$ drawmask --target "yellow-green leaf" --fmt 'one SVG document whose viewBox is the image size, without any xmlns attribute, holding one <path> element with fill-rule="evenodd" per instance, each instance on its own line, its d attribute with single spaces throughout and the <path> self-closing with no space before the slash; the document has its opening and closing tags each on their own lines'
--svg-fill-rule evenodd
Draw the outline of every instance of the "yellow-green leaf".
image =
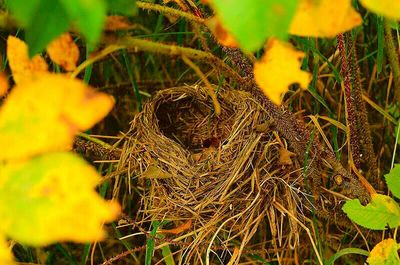
<svg viewBox="0 0 400 265">
<path fill-rule="evenodd" d="M 397 251 L 398 247 L 398 246 L 395 240 L 391 239 L 385 239 L 376 245 L 372 250 L 369 257 L 368 257 L 367 261 L 369 265 L 396 265 L 400 264 L 400 259 Z"/>
<path fill-rule="evenodd" d="M 389 189 L 395 197 L 400 198 L 400 164 L 395 164 L 394 166 L 389 173 L 385 175 L 385 179 L 388 187 Z"/>
<path fill-rule="evenodd" d="M 83 242 L 99 240 L 105 236 L 102 227 L 103 223 L 111 221 L 116 218 L 119 212 L 119 207 L 116 203 L 104 201 L 95 191 L 95 187 L 98 183 L 99 177 L 95 169 L 78 156 L 68 152 L 57 152 L 36 157 L 24 162 L 8 162 L 3 164 L 0 169 L 0 226 L 3 233 L 19 242 L 35 246 L 49 244 L 59 241 L 70 241 Z"/>
<path fill-rule="evenodd" d="M 254 67 L 255 80 L 266 96 L 271 99 L 274 103 L 279 104 L 281 103 L 282 94 L 288 91 L 288 88 L 291 84 L 298 83 L 301 88 L 306 88 L 311 80 L 311 75 L 307 72 L 300 69 L 301 65 L 301 61 L 304 56 L 303 52 L 295 50 L 289 43 L 282 42 L 275 39 L 270 39 L 265 49 L 265 53 L 260 62 L 257 62 Z"/>
<path fill-rule="evenodd" d="M 109 96 L 95 91 L 79 80 L 73 79 L 63 74 L 48 74 L 37 75 L 29 82 L 25 82 L 15 87 L 9 95 L 6 101 L 0 110 L 0 147 L 2 151 L 0 153 L 0 160 L 24 158 L 50 151 L 65 150 L 71 146 L 74 135 L 79 131 L 87 130 L 104 117 L 111 109 L 114 103 L 113 99 Z"/>
<path fill-rule="evenodd" d="M 378 14 L 394 20 L 400 20 L 400 1 L 386 0 L 360 0 L 361 4 L 367 9 Z"/>
<path fill-rule="evenodd" d="M 289 30 L 290 34 L 302 36 L 317 37 L 333 37 L 338 34 L 349 30 L 361 24 L 362 20 L 361 16 L 354 9 L 351 4 L 351 0 L 338 0 L 334 2 L 327 0 L 322 0 L 318 1 L 312 0 L 301 0 L 298 6 Z"/>
<path fill-rule="evenodd" d="M 4 239 L 1 234 L 0 237 L 0 264 L 3 265 L 15 265 L 15 263 L 13 259 L 12 254 Z"/>
<path fill-rule="evenodd" d="M 373 194 L 372 197 L 371 202 L 365 206 L 361 205 L 360 201 L 357 199 L 350 200 L 345 203 L 342 209 L 348 216 L 351 220 L 360 225 L 369 229 L 378 230 L 385 230 L 388 225 L 391 229 L 400 226 L 400 208 L 396 201 L 395 201 L 390 197 L 385 195 L 377 194 Z"/>
</svg>

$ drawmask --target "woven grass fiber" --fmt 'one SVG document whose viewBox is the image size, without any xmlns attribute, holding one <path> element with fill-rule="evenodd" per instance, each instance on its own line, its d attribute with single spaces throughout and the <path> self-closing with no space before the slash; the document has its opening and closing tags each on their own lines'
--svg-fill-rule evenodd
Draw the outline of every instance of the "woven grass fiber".
<svg viewBox="0 0 400 265">
<path fill-rule="evenodd" d="M 189 224 L 185 229 L 173 237 L 173 242 L 180 243 L 185 252 L 186 259 L 200 259 L 202 250 L 230 249 L 233 245 L 240 246 L 240 252 L 245 251 L 245 247 L 256 232 L 260 224 L 269 224 L 271 242 L 279 241 L 292 246 L 298 242 L 298 235 L 295 220 L 304 206 L 302 202 L 307 196 L 298 189 L 304 186 L 299 160 L 287 149 L 287 144 L 272 128 L 270 118 L 266 110 L 247 92 L 235 90 L 221 89 L 218 93 L 218 100 L 221 106 L 221 113 L 218 117 L 214 112 L 213 104 L 205 88 L 198 86 L 185 86 L 159 91 L 156 95 L 133 120 L 124 145 L 119 169 L 126 172 L 129 178 L 138 178 L 142 193 L 141 204 L 137 219 L 142 221 L 161 220 L 170 220 L 169 228 L 179 227 L 183 224 Z M 290 216 L 283 227 L 281 216 L 287 217 L 289 213 Z"/>
</svg>

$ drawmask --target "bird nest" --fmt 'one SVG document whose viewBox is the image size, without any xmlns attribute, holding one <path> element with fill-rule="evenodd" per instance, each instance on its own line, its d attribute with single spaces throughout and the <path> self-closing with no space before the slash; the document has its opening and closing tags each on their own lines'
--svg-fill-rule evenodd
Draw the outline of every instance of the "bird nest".
<svg viewBox="0 0 400 265">
<path fill-rule="evenodd" d="M 271 236 L 282 236 L 281 228 L 288 233 L 287 239 L 292 240 L 297 231 L 293 221 L 283 228 L 278 225 L 278 214 L 297 217 L 302 198 L 297 187 L 303 186 L 299 161 L 287 148 L 286 142 L 273 129 L 272 122 L 266 110 L 248 92 L 221 89 L 218 94 L 218 100 L 221 107 L 221 115 L 216 115 L 212 101 L 208 95 L 206 89 L 198 86 L 185 86 L 160 91 L 133 120 L 125 142 L 120 165 L 130 178 L 137 178 L 143 191 L 141 207 L 138 213 L 138 220 L 170 220 L 169 226 L 176 229 L 164 229 L 164 233 L 183 234 L 174 239 L 186 242 L 188 253 L 200 253 L 198 248 L 205 247 L 209 251 L 215 247 L 229 247 L 233 239 L 241 244 L 240 252 L 255 233 L 260 223 L 267 219 L 270 225 Z"/>
</svg>

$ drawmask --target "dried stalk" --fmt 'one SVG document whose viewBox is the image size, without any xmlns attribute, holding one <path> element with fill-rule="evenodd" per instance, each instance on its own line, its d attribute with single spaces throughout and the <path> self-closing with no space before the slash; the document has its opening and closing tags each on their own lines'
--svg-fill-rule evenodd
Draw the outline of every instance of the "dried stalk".
<svg viewBox="0 0 400 265">
<path fill-rule="evenodd" d="M 347 54 L 345 42 L 343 34 L 339 34 L 337 37 L 338 48 L 340 53 L 341 63 L 341 74 L 343 78 L 343 81 L 345 100 L 346 120 L 348 128 L 349 148 L 349 156 L 352 160 L 356 168 L 359 169 L 361 168 L 361 159 L 360 146 L 360 141 L 357 128 L 357 121 L 356 110 L 354 104 L 354 99 L 352 94 L 351 83 L 351 74 L 348 65 Z"/>
<path fill-rule="evenodd" d="M 357 63 L 357 52 L 356 48 L 355 43 L 353 43 L 351 35 L 348 32 L 346 35 L 346 39 L 348 46 L 351 50 L 350 59 L 349 69 L 351 73 L 352 79 L 353 88 L 352 93 L 356 110 L 358 134 L 360 138 L 362 148 L 361 150 L 363 158 L 363 164 L 367 166 L 368 170 L 366 176 L 367 174 L 367 179 L 379 186 L 383 184 L 380 180 L 376 158 L 373 146 L 371 133 L 370 126 L 368 120 L 368 115 L 367 110 L 365 104 L 363 100 L 363 91 L 361 81 L 361 76 L 360 69 Z"/>
</svg>

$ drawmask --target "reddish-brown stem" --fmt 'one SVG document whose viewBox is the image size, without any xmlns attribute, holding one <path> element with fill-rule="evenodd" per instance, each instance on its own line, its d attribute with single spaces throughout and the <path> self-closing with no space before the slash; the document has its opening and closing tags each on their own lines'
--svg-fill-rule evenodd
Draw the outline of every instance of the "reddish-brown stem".
<svg viewBox="0 0 400 265">
<path fill-rule="evenodd" d="M 368 169 L 367 174 L 368 179 L 374 183 L 379 187 L 381 184 L 379 179 L 378 168 L 375 154 L 373 146 L 367 110 L 362 97 L 363 92 L 361 80 L 361 75 L 359 67 L 357 63 L 357 50 L 351 36 L 348 32 L 346 35 L 346 39 L 348 46 L 351 51 L 350 62 L 349 66 L 352 77 L 353 89 L 353 96 L 356 112 L 358 124 L 358 134 L 361 140 L 361 144 L 362 148 L 361 152 L 363 156 L 363 160 L 364 164 Z"/>
<path fill-rule="evenodd" d="M 349 131 L 349 148 L 354 164 L 357 169 L 360 169 L 361 163 L 361 156 L 359 145 L 360 142 L 358 137 L 357 130 L 357 120 L 356 111 L 354 105 L 354 99 L 352 94 L 351 83 L 351 74 L 348 67 L 347 53 L 343 34 L 339 34 L 337 37 L 337 41 L 341 60 L 341 74 L 343 78 L 343 82 L 345 98 L 346 110 L 346 118 Z"/>
</svg>

